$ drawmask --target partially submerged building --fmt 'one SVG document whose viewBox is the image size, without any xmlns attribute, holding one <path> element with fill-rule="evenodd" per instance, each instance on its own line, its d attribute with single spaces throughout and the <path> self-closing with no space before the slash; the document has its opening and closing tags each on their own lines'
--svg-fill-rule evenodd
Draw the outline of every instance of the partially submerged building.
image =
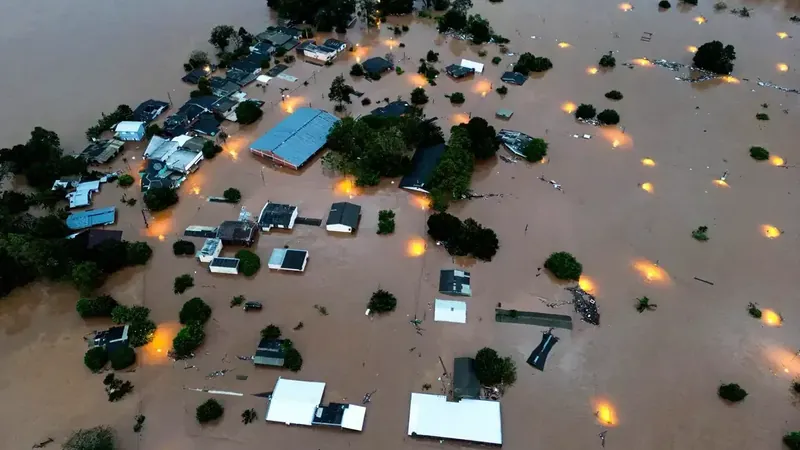
<svg viewBox="0 0 800 450">
<path fill-rule="evenodd" d="M 204 243 L 200 250 L 195 255 L 197 260 L 202 263 L 209 263 L 215 258 L 219 256 L 223 247 L 222 241 L 217 238 L 207 238 Z"/>
<path fill-rule="evenodd" d="M 141 183 L 141 191 L 144 192 L 151 188 L 164 187 L 168 187 L 174 189 L 179 187 L 186 178 L 186 174 L 168 168 L 165 163 L 157 160 L 150 160 L 148 159 L 143 170 L 139 172 Z"/>
<path fill-rule="evenodd" d="M 185 135 L 181 135 L 169 140 L 158 136 L 153 136 L 144 153 L 144 157 L 149 160 L 162 162 L 166 168 L 183 174 L 187 174 L 195 171 L 200 163 L 203 159 L 202 147 L 206 141 L 202 138 Z"/>
<path fill-rule="evenodd" d="M 339 53 L 336 49 L 328 47 L 323 45 L 307 44 L 303 49 L 303 55 L 309 58 L 323 62 L 333 61 Z"/>
<path fill-rule="evenodd" d="M 402 178 L 398 187 L 405 189 L 429 194 L 429 183 L 436 167 L 438 164 L 447 146 L 443 143 L 430 147 L 418 149 L 415 153 L 412 159 L 412 168 L 411 172 Z"/>
<path fill-rule="evenodd" d="M 466 323 L 467 315 L 467 306 L 465 302 L 461 301 L 451 300 L 435 299 L 434 306 L 434 321 L 441 322 L 462 323 Z"/>
<path fill-rule="evenodd" d="M 233 274 L 235 275 L 239 273 L 239 269 L 238 271 L 240 261 L 238 258 L 224 257 L 216 257 L 211 260 L 208 268 L 210 272 L 215 273 Z"/>
<path fill-rule="evenodd" d="M 385 105 L 374 109 L 369 114 L 380 117 L 401 117 L 408 113 L 412 107 L 407 101 L 396 100 Z"/>
<path fill-rule="evenodd" d="M 201 78 L 206 77 L 212 72 L 212 67 L 206 66 L 207 67 L 197 68 L 187 73 L 182 77 L 182 81 L 194 85 L 198 84 Z"/>
<path fill-rule="evenodd" d="M 283 345 L 284 339 L 261 339 L 258 345 L 254 356 L 253 357 L 253 363 L 259 366 L 282 367 L 284 366 L 285 356 L 285 346 Z"/>
<path fill-rule="evenodd" d="M 145 122 L 137 121 L 125 121 L 118 123 L 114 129 L 116 138 L 125 141 L 141 141 L 145 135 Z"/>
<path fill-rule="evenodd" d="M 241 90 L 241 86 L 231 81 L 226 78 L 216 77 L 211 77 L 209 80 L 210 87 L 213 95 L 220 97 L 227 97 Z"/>
<path fill-rule="evenodd" d="M 151 99 L 143 102 L 133 110 L 133 120 L 148 123 L 156 120 L 165 110 L 169 108 L 169 103 L 157 100 Z"/>
<path fill-rule="evenodd" d="M 523 85 L 528 77 L 520 73 L 516 72 L 507 71 L 502 74 L 501 79 L 504 82 L 515 85 Z"/>
<path fill-rule="evenodd" d="M 471 296 L 471 277 L 470 273 L 462 270 L 454 269 L 442 270 L 440 272 L 439 291 L 442 293 L 455 296 Z"/>
<path fill-rule="evenodd" d="M 506 148 L 511 152 L 521 157 L 525 157 L 524 150 L 527 145 L 533 138 L 526 134 L 518 131 L 502 129 L 496 134 Z"/>
<path fill-rule="evenodd" d="M 284 423 L 288 425 L 301 425 L 310 426 L 314 425 L 335 426 L 356 431 L 362 431 L 366 412 L 366 408 L 360 405 L 332 403 L 326 406 L 321 404 L 325 388 L 325 383 L 293 380 L 282 378 L 278 380 L 271 396 L 265 417 L 266 421 L 271 422 Z"/>
<path fill-rule="evenodd" d="M 460 65 L 461 66 L 472 70 L 477 73 L 483 73 L 484 68 L 484 64 L 474 61 L 466 59 L 462 59 Z"/>
<path fill-rule="evenodd" d="M 255 154 L 269 159 L 278 164 L 286 166 L 297 170 L 303 166 L 325 146 L 329 131 L 339 119 L 324 110 L 303 107 L 284 119 L 269 131 L 251 144 L 250 151 Z"/>
<path fill-rule="evenodd" d="M 361 64 L 365 72 L 372 75 L 381 75 L 384 73 L 394 69 L 394 64 L 386 59 L 382 57 L 374 57 L 368 59 Z"/>
<path fill-rule="evenodd" d="M 98 140 L 91 143 L 81 152 L 80 156 L 86 160 L 91 165 L 98 165 L 105 164 L 124 150 L 124 141 L 116 139 L 111 139 L 109 140 Z"/>
<path fill-rule="evenodd" d="M 352 233 L 357 230 L 361 215 L 361 206 L 347 202 L 338 202 L 332 204 L 326 224 L 326 230 L 334 232 Z"/>
<path fill-rule="evenodd" d="M 128 331 L 129 333 L 129 325 L 125 325 L 123 326 L 116 326 L 112 327 L 107 330 L 95 333 L 94 337 L 91 342 L 92 346 L 97 347 L 101 347 L 110 352 L 120 347 L 127 347 L 129 343 Z"/>
<path fill-rule="evenodd" d="M 329 38 L 324 41 L 323 45 L 326 47 L 332 48 L 338 52 L 344 51 L 347 47 L 347 43 L 343 41 L 333 38 Z"/>
<path fill-rule="evenodd" d="M 73 230 L 78 230 L 95 226 L 104 225 L 110 225 L 114 223 L 116 218 L 116 207 L 108 207 L 82 211 L 70 214 L 66 220 L 67 227 Z"/>
<path fill-rule="evenodd" d="M 258 224 L 262 231 L 269 232 L 272 228 L 285 229 L 291 230 L 293 227 L 298 216 L 298 208 L 292 205 L 276 203 L 268 201 L 262 209 L 259 216 Z"/>
<path fill-rule="evenodd" d="M 273 250 L 268 262 L 269 269 L 291 271 L 300 272 L 304 272 L 309 256 L 308 251 L 295 249 L 278 248 Z"/>
<path fill-rule="evenodd" d="M 467 357 L 454 358 L 453 383 L 453 400 L 458 401 L 465 399 L 480 399 L 481 384 L 477 377 L 475 369 L 475 359 Z"/>
<path fill-rule="evenodd" d="M 451 77 L 455 79 L 460 79 L 472 75 L 476 72 L 475 69 L 455 64 L 451 64 L 445 68 L 445 72 Z"/>
<path fill-rule="evenodd" d="M 502 445 L 502 422 L 499 402 L 487 400 L 463 399 L 457 402 L 448 402 L 446 396 L 433 394 L 411 393 L 409 420 L 407 433 L 409 436 L 466 441 L 485 444 Z"/>
<path fill-rule="evenodd" d="M 99 192 L 100 188 L 100 180 L 95 181 L 81 182 L 75 186 L 75 190 L 67 194 L 66 197 L 69 201 L 69 209 L 84 207 L 90 205 L 92 194 Z"/>
<path fill-rule="evenodd" d="M 67 236 L 68 239 L 72 239 L 80 244 L 81 248 L 91 249 L 107 241 L 121 242 L 123 231 L 119 230 L 91 229 L 87 229 Z"/>
<path fill-rule="evenodd" d="M 257 226 L 255 222 L 244 220 L 239 221 L 223 221 L 218 228 L 217 238 L 221 240 L 222 244 L 226 245 L 251 246 L 254 242 L 257 236 Z"/>
</svg>

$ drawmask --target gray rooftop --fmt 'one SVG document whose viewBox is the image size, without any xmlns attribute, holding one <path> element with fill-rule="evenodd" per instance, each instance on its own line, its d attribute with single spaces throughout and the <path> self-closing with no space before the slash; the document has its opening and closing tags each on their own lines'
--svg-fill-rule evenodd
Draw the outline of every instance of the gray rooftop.
<svg viewBox="0 0 800 450">
<path fill-rule="evenodd" d="M 332 204 L 326 224 L 328 225 L 339 224 L 345 225 L 355 230 L 358 225 L 361 212 L 361 206 L 347 202 L 340 202 Z"/>
<path fill-rule="evenodd" d="M 299 168 L 315 155 L 325 145 L 329 131 L 339 119 L 325 111 L 311 108 L 299 108 L 295 113 L 283 120 L 253 143 L 250 148 L 255 153 L 270 153 L 294 167 Z"/>
<path fill-rule="evenodd" d="M 441 270 L 440 274 L 439 291 L 444 294 L 463 296 L 471 296 L 471 278 L 470 273 L 460 270 Z"/>
<path fill-rule="evenodd" d="M 263 227 L 272 227 L 281 226 L 288 229 L 294 211 L 296 210 L 296 206 L 291 205 L 268 202 L 262 210 L 258 223 Z"/>
</svg>

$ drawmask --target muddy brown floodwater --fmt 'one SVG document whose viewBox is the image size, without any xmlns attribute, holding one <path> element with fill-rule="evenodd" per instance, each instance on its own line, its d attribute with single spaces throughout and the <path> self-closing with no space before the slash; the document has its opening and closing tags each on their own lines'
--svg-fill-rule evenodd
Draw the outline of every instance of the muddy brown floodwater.
<svg viewBox="0 0 800 450">
<path fill-rule="evenodd" d="M 93 204 L 119 206 L 118 224 L 127 240 L 146 239 L 156 251 L 144 269 L 129 269 L 113 276 L 102 289 L 126 304 L 146 304 L 160 326 L 153 344 L 140 350 L 137 371 L 122 375 L 135 383 L 135 393 L 117 404 L 106 402 L 99 375 L 90 375 L 82 364 L 83 336 L 109 323 L 80 320 L 73 310 L 78 295 L 67 286 L 36 283 L 0 301 L 0 399 L 0 448 L 23 449 L 50 436 L 60 441 L 73 429 L 108 423 L 116 428 L 125 449 L 221 449 L 266 447 L 284 449 L 423 449 L 440 444 L 406 437 L 409 395 L 427 383 L 439 388 L 440 364 L 490 345 L 517 362 L 519 379 L 502 400 L 505 448 L 577 449 L 599 447 L 598 433 L 609 428 L 605 445 L 611 449 L 778 449 L 781 435 L 800 426 L 788 385 L 800 371 L 797 290 L 798 250 L 797 95 L 755 85 L 757 77 L 788 87 L 799 88 L 797 42 L 789 37 L 800 30 L 787 19 L 798 11 L 798 1 L 744 3 L 754 9 L 749 20 L 713 10 L 711 2 L 659 12 L 655 1 L 633 2 L 631 10 L 612 1 L 506 2 L 494 4 L 477 0 L 473 9 L 488 18 L 498 32 L 512 39 L 509 50 L 549 56 L 555 68 L 500 97 L 495 92 L 501 72 L 516 57 L 505 56 L 498 67 L 488 61 L 499 53 L 495 45 L 477 47 L 437 35 L 430 20 L 391 18 L 389 24 L 409 24 L 411 31 L 395 38 L 384 24 L 379 31 L 351 30 L 346 37 L 361 47 L 325 69 L 297 61 L 288 72 L 310 84 L 296 83 L 290 100 L 279 106 L 279 81 L 265 92 L 251 86 L 247 94 L 267 101 L 265 118 L 252 127 L 225 126 L 232 136 L 223 154 L 207 162 L 182 186 L 180 203 L 144 228 L 140 209 L 120 205 L 121 194 L 141 198 L 138 190 L 105 185 Z M 392 52 L 406 75 L 389 74 L 376 83 L 352 79 L 353 85 L 373 100 L 406 96 L 420 81 L 416 62 L 431 48 L 440 53 L 441 67 L 465 57 L 486 63 L 486 73 L 458 83 L 441 76 L 424 110 L 446 129 L 472 115 L 487 118 L 496 128 L 511 128 L 548 139 L 550 147 L 547 164 L 489 162 L 478 165 L 471 184 L 476 193 L 504 194 L 455 204 L 453 214 L 476 219 L 497 231 L 502 247 L 492 263 L 469 262 L 474 291 L 466 325 L 433 323 L 431 310 L 440 269 L 454 265 L 446 253 L 427 239 L 424 254 L 408 245 L 426 236 L 424 203 L 387 181 L 365 193 L 351 190 L 323 171 L 318 159 L 298 174 L 277 170 L 248 154 L 248 144 L 299 105 L 333 109 L 324 97 L 331 80 L 357 60 Z M 0 21 L 0 52 L 6 62 L 0 82 L 0 145 L 21 143 L 35 124 L 57 131 L 69 152 L 82 149 L 84 129 L 119 104 L 169 96 L 178 105 L 187 99 L 190 87 L 180 82 L 181 62 L 192 49 L 208 49 L 207 37 L 212 25 L 226 23 L 258 31 L 274 20 L 262 0 L 68 2 L 8 0 Z M 312 226 L 260 236 L 256 250 L 265 263 L 272 248 L 286 245 L 311 251 L 307 272 L 298 276 L 261 270 L 253 279 L 211 275 L 191 258 L 176 258 L 169 247 L 188 224 L 212 225 L 237 216 L 240 207 L 206 202 L 229 186 L 242 190 L 242 205 L 255 214 L 267 200 L 298 204 L 303 216 L 323 217 L 332 201 L 351 197 L 363 207 L 362 226 L 355 237 L 339 237 Z M 256 369 L 235 357 L 252 353 L 260 329 L 271 323 L 281 326 L 305 357 L 302 372 L 286 376 L 327 382 L 325 401 L 359 402 L 365 392 L 376 390 L 361 434 L 239 421 L 240 411 L 254 407 L 263 421 L 266 402 L 253 396 L 220 398 L 227 411 L 220 424 L 199 427 L 193 410 L 207 395 L 183 389 L 207 387 L 249 393 L 271 391 L 281 371 Z M 542 302 L 566 300 L 569 293 L 547 276 L 534 276 L 548 254 L 562 249 L 577 255 L 600 304 L 601 327 L 578 323 L 573 331 L 556 330 L 560 338 L 543 373 L 523 362 L 540 338 L 542 328 L 493 322 L 496 303 L 518 310 L 551 311 Z M 716 39 L 736 46 L 735 79 L 694 84 L 675 81 L 676 73 L 651 65 L 621 66 L 640 57 L 691 62 L 689 48 Z M 189 371 L 166 359 L 181 303 L 197 295 L 215 307 L 205 343 Z M 577 124 L 566 111 L 571 103 L 593 103 L 599 110 L 612 107 L 621 113 L 623 130 Z M 380 286 L 400 299 L 395 313 L 372 319 L 363 316 L 367 299 Z M 728 407 L 715 396 L 719 382 L 738 382 L 751 393 L 743 403 Z M 774 328 L 747 316 L 748 301 L 780 313 L 787 324 Z M 750 160 L 746 150 L 758 144 L 785 159 L 788 169 Z M 397 232 L 385 238 L 375 234 L 378 209 L 396 210 Z M 246 314 L 227 305 L 238 294 L 265 303 L 264 311 Z M 196 286 L 180 297 L 171 293 L 174 276 L 193 273 Z M 609 50 L 615 51 L 618 67 L 591 75 L 588 70 Z M 633 299 L 646 294 L 660 308 L 638 315 Z M 125 151 L 132 169 L 141 162 L 142 145 Z M 710 241 L 694 242 L 691 229 L 708 225 Z M 148 417 L 142 434 L 133 434 L 133 416 L 139 412 Z M 443 94 L 464 92 L 466 104 L 452 107 Z M 500 107 L 516 111 L 507 124 L 493 118 Z M 769 123 L 754 120 L 761 103 L 768 103 Z M 227 367 L 235 371 L 224 377 L 206 380 L 206 373 Z M 602 96 L 611 89 L 621 90 L 625 99 L 613 103 Z M 563 194 L 537 179 L 540 175 L 563 184 Z M 421 337 L 408 322 L 414 316 L 424 319 Z M 356 116 L 371 109 L 355 102 L 348 111 Z M 325 305 L 330 315 L 320 316 L 313 305 Z M 120 158 L 110 168 L 128 170 Z M 574 139 L 573 134 L 592 134 L 591 140 Z M 727 170 L 727 185 L 714 183 Z M 765 232 L 766 224 L 783 232 Z"/>
</svg>

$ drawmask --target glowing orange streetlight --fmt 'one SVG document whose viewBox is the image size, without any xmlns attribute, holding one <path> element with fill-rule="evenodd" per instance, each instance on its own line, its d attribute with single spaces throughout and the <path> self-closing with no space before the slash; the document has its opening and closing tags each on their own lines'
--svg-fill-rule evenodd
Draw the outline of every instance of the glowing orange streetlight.
<svg viewBox="0 0 800 450">
<path fill-rule="evenodd" d="M 605 426 L 613 426 L 617 425 L 618 421 L 617 414 L 615 409 L 611 403 L 605 400 L 595 400 L 593 405 L 595 409 L 595 415 L 600 423 Z"/>
<path fill-rule="evenodd" d="M 165 241 L 165 236 L 162 234 L 158 236 L 159 241 Z"/>
<path fill-rule="evenodd" d="M 430 198 L 426 196 L 420 195 L 411 195 L 410 198 L 410 203 L 414 206 L 420 209 L 425 210 L 429 210 L 431 206 L 432 202 Z"/>
<path fill-rule="evenodd" d="M 598 73 L 598 68 L 593 66 L 589 66 L 586 71 L 588 74 L 593 75 Z"/>
<path fill-rule="evenodd" d="M 660 266 L 647 260 L 642 259 L 634 262 L 633 267 L 647 282 L 665 283 L 669 281 L 669 274 Z"/>
<path fill-rule="evenodd" d="M 778 228 L 771 225 L 766 224 L 761 226 L 762 234 L 766 237 L 770 239 L 774 239 L 780 236 L 783 232 Z"/>
<path fill-rule="evenodd" d="M 738 78 L 728 75 L 727 76 L 723 76 L 721 79 L 725 82 L 731 84 L 740 84 L 741 82 Z"/>
<path fill-rule="evenodd" d="M 565 112 L 566 113 L 570 114 L 574 113 L 577 108 L 576 104 L 572 102 L 566 102 L 561 105 L 561 110 Z"/>
<path fill-rule="evenodd" d="M 645 58 L 638 58 L 631 61 L 635 64 L 642 66 L 652 66 L 653 64 L 651 61 Z"/>
<path fill-rule="evenodd" d="M 785 161 L 782 157 L 775 155 L 771 155 L 769 160 L 772 165 L 777 166 L 781 166 L 785 165 Z"/>
<path fill-rule="evenodd" d="M 773 310 L 769 309 L 763 309 L 761 319 L 764 324 L 773 327 L 777 327 L 781 326 L 782 322 L 782 316 Z"/>
<path fill-rule="evenodd" d="M 776 66 L 777 70 L 781 72 L 786 72 L 789 70 L 789 66 L 787 64 L 783 63 L 778 63 Z"/>
<path fill-rule="evenodd" d="M 572 45 L 566 42 L 559 42 L 558 45 L 559 48 L 568 48 Z"/>
<path fill-rule="evenodd" d="M 425 241 L 421 238 L 412 238 L 407 242 L 407 246 L 406 251 L 407 255 L 411 257 L 417 257 L 421 256 L 425 253 L 426 247 Z"/>
<path fill-rule="evenodd" d="M 594 281 L 589 277 L 582 274 L 579 279 L 579 287 L 586 292 L 591 294 L 595 294 L 596 290 L 596 285 Z"/>
<path fill-rule="evenodd" d="M 618 7 L 619 9 L 626 12 L 629 11 L 633 9 L 633 6 L 629 3 L 622 3 L 618 5 Z"/>
<path fill-rule="evenodd" d="M 349 177 L 343 179 L 336 182 L 334 186 L 334 191 L 336 195 L 343 196 L 347 196 L 350 198 L 360 194 L 359 190 L 356 186 L 354 179 Z"/>
<path fill-rule="evenodd" d="M 467 114 L 463 113 L 454 113 L 451 119 L 456 125 L 464 124 L 469 122 L 470 118 Z"/>
<path fill-rule="evenodd" d="M 785 39 L 789 37 L 787 33 L 785 32 L 777 32 L 776 35 L 781 39 Z"/>
<path fill-rule="evenodd" d="M 701 24 L 703 24 L 707 22 L 707 19 L 704 17 L 702 16 L 698 16 L 693 19 L 696 23 Z"/>
<path fill-rule="evenodd" d="M 643 166 L 652 167 L 656 165 L 655 161 L 651 158 L 643 158 L 641 161 L 641 162 Z"/>
<path fill-rule="evenodd" d="M 716 185 L 722 187 L 730 187 L 728 183 L 725 180 L 721 179 L 716 179 L 712 182 Z"/>
<path fill-rule="evenodd" d="M 696 53 L 698 50 L 699 49 L 695 46 L 689 46 L 686 48 L 688 52 L 692 53 Z"/>
<path fill-rule="evenodd" d="M 653 184 L 649 182 L 645 182 L 640 185 L 641 189 L 649 193 L 653 193 L 654 189 Z"/>
</svg>

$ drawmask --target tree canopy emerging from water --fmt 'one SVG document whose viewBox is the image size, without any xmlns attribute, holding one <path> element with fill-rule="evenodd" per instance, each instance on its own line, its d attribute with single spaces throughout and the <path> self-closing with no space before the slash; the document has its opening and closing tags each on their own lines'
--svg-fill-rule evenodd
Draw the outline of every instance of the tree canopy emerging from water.
<svg viewBox="0 0 800 450">
<path fill-rule="evenodd" d="M 722 74 L 726 75 L 731 73 L 733 69 L 733 62 L 736 58 L 735 48 L 731 45 L 724 45 L 719 41 L 712 41 L 704 44 L 699 47 L 693 58 L 694 66 L 700 69 L 706 70 L 718 74 Z"/>
<path fill-rule="evenodd" d="M 551 254 L 545 262 L 544 266 L 557 278 L 563 280 L 573 280 L 577 281 L 582 273 L 582 265 L 574 256 L 567 252 L 556 252 Z"/>
<path fill-rule="evenodd" d="M 496 234 L 493 230 L 484 227 L 471 218 L 462 221 L 453 215 L 442 212 L 431 214 L 427 222 L 429 235 L 435 240 L 443 243 L 449 254 L 456 256 L 471 256 L 484 261 L 491 261 L 499 248 L 499 241 Z"/>
<path fill-rule="evenodd" d="M 81 429 L 73 432 L 66 442 L 62 446 L 62 450 L 115 450 L 117 447 L 115 433 L 110 427 L 104 426 L 93 427 L 95 428 Z"/>
<path fill-rule="evenodd" d="M 297 23 L 306 23 L 313 24 L 318 31 L 327 32 L 335 30 L 339 32 L 345 32 L 348 25 L 355 15 L 356 0 L 267 0 L 268 7 L 278 11 L 281 17 Z M 397 9 L 403 9 L 402 1 L 394 0 L 386 0 L 380 4 L 382 12 L 386 14 L 403 14 L 400 12 L 393 12 Z M 406 13 L 411 11 L 411 6 L 408 6 Z M 410 1 L 405 2 L 411 5 Z"/>
<path fill-rule="evenodd" d="M 501 358 L 496 350 L 486 347 L 477 352 L 475 359 L 475 373 L 482 386 L 489 386 L 504 385 L 508 386 L 513 384 L 517 380 L 516 371 L 516 365 L 510 357 Z"/>
<path fill-rule="evenodd" d="M 490 126 L 485 119 L 476 116 L 470 119 L 468 123 L 455 126 L 457 127 L 466 130 L 470 140 L 470 149 L 474 156 L 478 160 L 485 160 L 494 156 L 499 148 L 500 142 L 494 127 Z"/>
<path fill-rule="evenodd" d="M 552 68 L 553 66 L 552 62 L 547 57 L 539 57 L 527 52 L 520 55 L 518 62 L 514 66 L 514 71 L 527 76 L 530 72 L 543 72 Z"/>
</svg>

